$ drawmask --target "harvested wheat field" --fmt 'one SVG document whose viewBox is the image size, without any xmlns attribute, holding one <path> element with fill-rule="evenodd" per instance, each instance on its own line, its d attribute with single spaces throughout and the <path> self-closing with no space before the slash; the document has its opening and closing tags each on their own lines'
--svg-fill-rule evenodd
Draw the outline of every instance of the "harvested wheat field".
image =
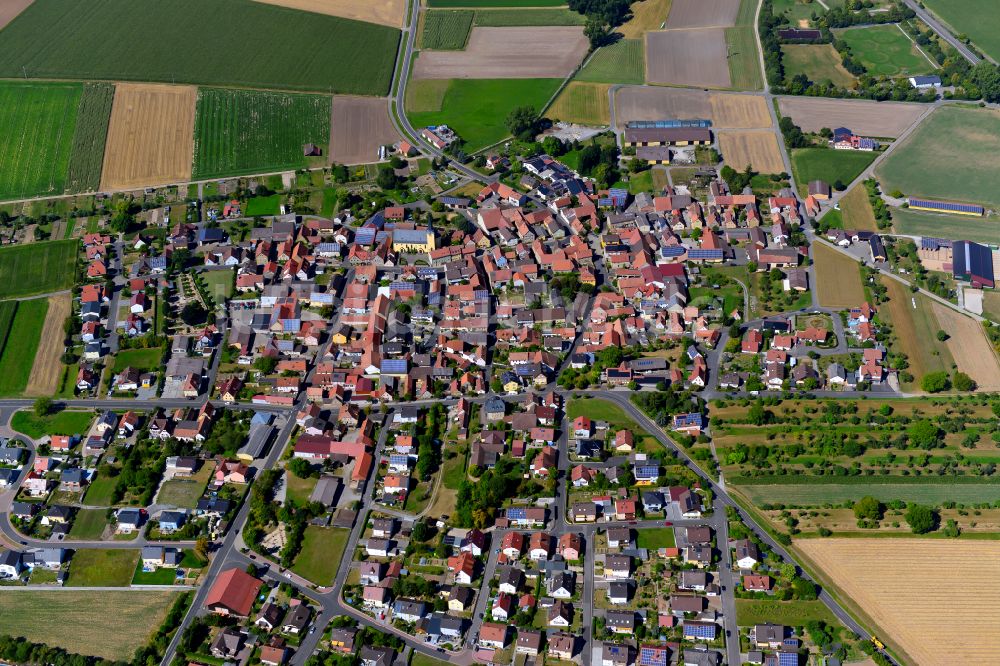
<svg viewBox="0 0 1000 666">
<path fill-rule="evenodd" d="M 878 626 L 870 628 L 892 647 L 905 653 L 913 663 L 928 666 L 950 663 L 981 664 L 995 663 L 1000 647 L 1000 633 L 996 629 L 1000 616 L 1000 541 L 960 540 L 832 538 L 798 540 L 795 546 L 814 563 L 822 579 L 829 581 L 853 600 L 855 607 Z"/>
<path fill-rule="evenodd" d="M 709 98 L 712 110 L 711 117 L 716 128 L 737 128 L 741 129 L 762 128 L 770 128 L 773 124 L 764 98 L 760 96 L 719 93 L 710 93 Z"/>
<path fill-rule="evenodd" d="M 734 25 L 739 10 L 740 0 L 674 0 L 666 24 L 667 29 L 710 27 L 730 27 Z"/>
<path fill-rule="evenodd" d="M 344 96 L 334 96 L 332 106 L 331 117 L 330 140 L 328 155 L 332 161 L 347 164 L 370 163 L 378 160 L 378 146 L 394 144 L 400 140 L 389 117 L 387 100 L 383 98 Z"/>
<path fill-rule="evenodd" d="M 632 18 L 618 28 L 617 32 L 622 34 L 624 39 L 641 39 L 647 31 L 660 29 L 664 26 L 672 4 L 671 0 L 641 0 L 631 5 Z"/>
<path fill-rule="evenodd" d="M 823 128 L 847 127 L 859 134 L 868 136 L 893 138 L 898 136 L 931 109 L 928 105 L 915 103 L 878 102 L 865 100 L 829 99 L 805 97 L 780 97 L 779 106 L 782 115 L 790 117 L 805 132 L 817 132 Z"/>
<path fill-rule="evenodd" d="M 413 74 L 415 79 L 447 79 L 562 78 L 568 76 L 580 64 L 588 49 L 588 42 L 580 26 L 532 26 L 528 27 L 476 27 L 472 29 L 466 49 L 462 51 L 427 51 L 421 53 L 414 66 Z M 539 57 L 539 45 L 545 45 L 545 57 Z"/>
<path fill-rule="evenodd" d="M 366 0 L 362 1 L 354 0 L 255 0 L 264 3 L 299 10 L 352 19 L 394 27 L 401 27 L 406 14 L 406 0 Z"/>
<path fill-rule="evenodd" d="M 845 228 L 872 231 L 878 231 L 877 223 L 868 196 L 868 190 L 862 182 L 852 188 L 848 193 L 841 198 L 840 203 Z"/>
<path fill-rule="evenodd" d="M 640 120 L 685 119 L 711 119 L 711 108 L 707 95 L 703 91 L 672 88 L 627 86 L 617 89 L 614 96 L 617 122 L 619 129 L 624 128 L 626 122 Z"/>
<path fill-rule="evenodd" d="M 610 123 L 609 94 L 610 84 L 594 83 L 573 81 L 567 85 L 546 111 L 545 115 L 550 118 L 567 122 L 588 125 L 606 125 Z"/>
<path fill-rule="evenodd" d="M 728 88 L 731 82 L 727 58 L 728 54 L 724 28 L 706 28 L 702 29 L 667 30 L 646 33 L 646 80 L 650 83 L 671 84 L 698 87 Z"/>
<path fill-rule="evenodd" d="M 0 30 L 8 24 L 29 6 L 35 0 L 3 0 L 0 4 Z"/>
<path fill-rule="evenodd" d="M 43 325 L 37 351 L 29 377 L 25 393 L 28 397 L 51 396 L 60 388 L 62 364 L 60 358 L 63 350 L 64 322 L 71 313 L 71 293 L 49 296 L 47 313 Z"/>
<path fill-rule="evenodd" d="M 1000 365 L 995 352 L 990 345 L 980 324 L 971 318 L 939 303 L 932 301 L 932 308 L 941 328 L 950 336 L 946 344 L 956 363 L 959 371 L 966 373 L 975 381 L 981 391 L 1000 391 Z"/>
<path fill-rule="evenodd" d="M 837 309 L 855 307 L 864 302 L 865 294 L 857 261 L 823 243 L 812 243 L 812 258 L 814 265 L 813 281 L 817 291 L 818 301 L 821 306 Z"/>
<path fill-rule="evenodd" d="M 194 126 L 197 87 L 190 86 L 120 83 L 116 87 L 104 157 L 101 190 L 125 189 L 167 184 L 191 179 Z"/>
<path fill-rule="evenodd" d="M 743 170 L 749 163 L 756 172 L 765 174 L 774 174 L 781 173 L 786 171 L 776 136 L 772 131 L 726 131 L 717 133 L 720 151 L 724 161 L 738 171 Z"/>
</svg>

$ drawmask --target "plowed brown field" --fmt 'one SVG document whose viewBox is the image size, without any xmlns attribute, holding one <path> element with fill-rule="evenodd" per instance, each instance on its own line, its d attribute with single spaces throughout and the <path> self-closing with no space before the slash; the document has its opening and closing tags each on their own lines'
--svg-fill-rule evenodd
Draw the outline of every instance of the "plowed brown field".
<svg viewBox="0 0 1000 666">
<path fill-rule="evenodd" d="M 195 107 L 197 87 L 144 84 L 120 83 L 116 87 L 105 152 L 101 187 L 105 190 L 137 188 L 190 180 L 192 167 Z"/>
<path fill-rule="evenodd" d="M 400 139 L 389 118 L 387 100 L 382 98 L 343 96 L 334 96 L 332 104 L 329 155 L 332 161 L 348 164 L 370 163 L 378 160 L 378 146 L 395 144 Z"/>
<path fill-rule="evenodd" d="M 31 4 L 34 0 L 3 0 L 0 4 L 0 30 L 15 18 Z"/>
<path fill-rule="evenodd" d="M 405 0 L 256 0 L 259 2 L 286 7 L 293 9 L 347 18 L 395 27 L 401 27 L 406 13 L 406 5 Z"/>
<path fill-rule="evenodd" d="M 667 29 L 682 28 L 711 27 L 730 27 L 734 25 L 739 10 L 740 0 L 674 0 L 666 24 Z"/>
<path fill-rule="evenodd" d="M 648 32 L 646 36 L 646 82 L 701 87 L 728 88 L 731 84 L 728 62 L 728 53 L 724 28 L 700 28 Z"/>
</svg>

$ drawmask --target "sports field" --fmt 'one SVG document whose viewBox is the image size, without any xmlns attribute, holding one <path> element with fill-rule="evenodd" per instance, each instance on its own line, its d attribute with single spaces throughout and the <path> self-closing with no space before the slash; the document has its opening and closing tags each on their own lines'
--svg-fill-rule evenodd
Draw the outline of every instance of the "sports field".
<svg viewBox="0 0 1000 666">
<path fill-rule="evenodd" d="M 48 308 L 48 299 L 41 298 L 19 302 L 0 354 L 0 395 L 7 396 L 20 395 L 27 388 Z"/>
<path fill-rule="evenodd" d="M 864 293 L 858 263 L 850 257 L 839 252 L 823 243 L 813 243 L 812 250 L 815 274 L 815 286 L 821 306 L 833 308 L 847 308 L 859 305 L 864 301 Z"/>
<path fill-rule="evenodd" d="M 1000 614 L 1000 541 L 852 538 L 848 539 L 810 539 L 796 542 L 796 546 L 819 571 L 821 582 L 830 582 L 852 601 L 848 608 L 875 622 L 873 630 L 889 645 L 907 656 L 906 662 L 924 665 L 950 663 L 991 663 L 1000 649 L 1000 633 L 995 630 Z M 934 583 L 923 585 L 914 580 L 921 572 L 934 572 Z M 960 626 L 964 639 L 955 641 L 948 638 Z"/>
<path fill-rule="evenodd" d="M 73 285 L 77 251 L 79 244 L 77 238 L 57 241 L 52 241 L 5 247 L 0 250 L 0 299 L 22 297 L 68 289 Z"/>
<path fill-rule="evenodd" d="M 879 316 L 883 317 L 891 322 L 897 349 L 907 356 L 909 363 L 908 371 L 915 377 L 914 386 L 908 388 L 919 390 L 920 379 L 927 373 L 942 371 L 950 374 L 953 360 L 947 345 L 937 339 L 936 335 L 941 326 L 936 316 L 930 299 L 919 293 L 911 293 L 903 284 L 884 276 L 882 280 L 888 291 L 888 303 L 883 303 L 880 307 Z"/>
<path fill-rule="evenodd" d="M 63 193 L 73 145 L 73 138 L 82 88 L 80 84 L 29 84 L 0 82 L 0 198 L 15 198 Z"/>
<path fill-rule="evenodd" d="M 868 192 L 863 183 L 859 183 L 840 199 L 840 203 L 845 229 L 877 231 L 877 224 L 868 196 Z"/>
<path fill-rule="evenodd" d="M 504 123 L 509 112 L 518 106 L 531 106 L 540 112 L 561 83 L 561 79 L 453 79 L 442 85 L 438 80 L 414 81 L 409 86 L 420 88 L 427 86 L 423 91 L 407 92 L 409 100 L 410 94 L 421 98 L 422 106 L 426 108 L 436 102 L 441 105 L 437 111 L 408 111 L 408 117 L 416 128 L 444 123 L 452 127 L 466 143 L 466 151 L 471 152 L 502 140 L 509 135 Z"/>
<path fill-rule="evenodd" d="M 828 148 L 804 148 L 791 151 L 791 158 L 796 184 L 802 194 L 807 193 L 807 184 L 814 179 L 822 180 L 832 186 L 839 181 L 844 185 L 848 185 L 874 161 L 878 154 L 874 152 L 846 150 L 836 150 Z"/>
<path fill-rule="evenodd" d="M 99 189 L 107 134 L 115 91 L 114 85 L 103 83 L 85 83 L 79 105 L 66 184 L 66 189 L 71 192 L 85 192 Z"/>
<path fill-rule="evenodd" d="M 836 33 L 838 37 L 850 47 L 852 55 L 863 65 L 870 74 L 889 76 L 911 76 L 931 73 L 938 68 L 917 48 L 915 43 L 895 24 L 849 29 Z"/>
<path fill-rule="evenodd" d="M 87 2 L 65 2 L 61 0 L 37 0 L 2 31 L 0 58 L 0 76 L 42 78 L 153 81 L 365 94 L 385 94 L 389 89 L 400 33 L 398 29 L 343 18 L 293 10 L 245 0 L 91 0 Z"/>
<path fill-rule="evenodd" d="M 802 507 L 820 506 L 857 500 L 868 494 L 883 502 L 898 500 L 936 506 L 949 501 L 965 504 L 992 503 L 1000 500 L 1000 483 L 955 483 L 949 480 L 930 478 L 918 483 L 883 483 L 881 479 L 866 479 L 858 483 L 815 483 L 813 478 L 803 477 L 801 483 L 748 485 L 740 484 L 737 489 L 755 505 L 780 504 Z"/>
<path fill-rule="evenodd" d="M 967 240 L 985 243 L 996 243 L 1000 235 L 1000 221 L 995 218 L 941 215 L 916 211 L 912 209 L 894 208 L 891 213 L 895 232 L 901 234 L 942 238 L 957 240 Z"/>
<path fill-rule="evenodd" d="M 877 172 L 884 191 L 900 190 L 909 196 L 937 198 L 953 201 L 972 202 L 988 205 L 1000 205 L 1000 190 L 995 186 L 1000 179 L 1000 112 L 986 109 L 973 109 L 947 106 L 938 109 L 879 165 Z"/>
<path fill-rule="evenodd" d="M 852 87 L 856 78 L 843 68 L 839 54 L 830 44 L 786 44 L 782 46 L 785 77 L 789 80 L 797 74 L 805 74 L 810 81 L 821 83 L 827 80 L 840 87 Z"/>
<path fill-rule="evenodd" d="M 303 144 L 312 143 L 325 150 L 329 143 L 331 108 L 331 97 L 327 95 L 313 95 L 244 90 L 204 88 L 198 90 L 194 137 L 194 160 L 193 177 L 200 179 L 222 176 L 300 168 L 308 165 L 303 153 Z"/>
<path fill-rule="evenodd" d="M 974 44 L 995 59 L 1000 59 L 1000 15 L 994 0 L 923 0 L 926 7 L 950 26 L 956 34 L 966 34 Z"/>
<path fill-rule="evenodd" d="M 564 89 L 545 113 L 548 118 L 562 121 L 590 125 L 606 125 L 610 123 L 609 97 L 608 92 L 611 84 L 593 83 L 586 83 L 573 81 Z"/>
<path fill-rule="evenodd" d="M 31 641 L 63 648 L 70 652 L 124 662 L 130 661 L 136 649 L 146 643 L 163 621 L 169 609 L 177 598 L 177 592 L 89 591 L 65 590 L 44 591 L 34 590 L 30 592 L 11 592 L 0 595 L 0 616 L 4 616 L 4 633 L 24 637 Z"/>
<path fill-rule="evenodd" d="M 643 84 L 645 79 L 644 41 L 639 39 L 623 39 L 611 45 L 603 47 L 596 51 L 574 78 L 578 81 L 602 83 L 635 84 Z"/>
</svg>

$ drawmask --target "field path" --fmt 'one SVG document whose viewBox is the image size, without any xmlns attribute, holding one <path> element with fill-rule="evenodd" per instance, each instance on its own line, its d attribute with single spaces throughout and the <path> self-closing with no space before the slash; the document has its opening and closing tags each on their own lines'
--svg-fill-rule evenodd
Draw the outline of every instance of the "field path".
<svg viewBox="0 0 1000 666">
<path fill-rule="evenodd" d="M 989 391 L 1000 391 L 1000 363 L 994 350 L 987 340 L 980 324 L 974 320 L 938 303 L 934 302 L 931 307 L 941 327 L 950 337 L 945 343 L 954 358 L 959 370 L 969 375 L 977 384 L 980 390 Z"/>
<path fill-rule="evenodd" d="M 30 397 L 51 396 L 58 390 L 61 378 L 61 358 L 64 336 L 63 325 L 65 320 L 71 313 L 71 296 L 69 292 L 48 297 L 49 305 L 43 326 L 38 348 L 26 388 L 25 395 Z"/>
</svg>

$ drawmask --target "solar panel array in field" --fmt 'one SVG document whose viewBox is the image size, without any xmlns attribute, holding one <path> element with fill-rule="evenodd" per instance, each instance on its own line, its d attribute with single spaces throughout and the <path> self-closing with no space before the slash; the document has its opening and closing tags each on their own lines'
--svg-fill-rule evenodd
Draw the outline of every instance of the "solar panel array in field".
<svg viewBox="0 0 1000 666">
<path fill-rule="evenodd" d="M 985 209 L 979 205 L 910 198 L 909 203 L 910 207 L 914 208 L 934 210 L 962 214 L 967 214 L 982 215 Z"/>
</svg>

